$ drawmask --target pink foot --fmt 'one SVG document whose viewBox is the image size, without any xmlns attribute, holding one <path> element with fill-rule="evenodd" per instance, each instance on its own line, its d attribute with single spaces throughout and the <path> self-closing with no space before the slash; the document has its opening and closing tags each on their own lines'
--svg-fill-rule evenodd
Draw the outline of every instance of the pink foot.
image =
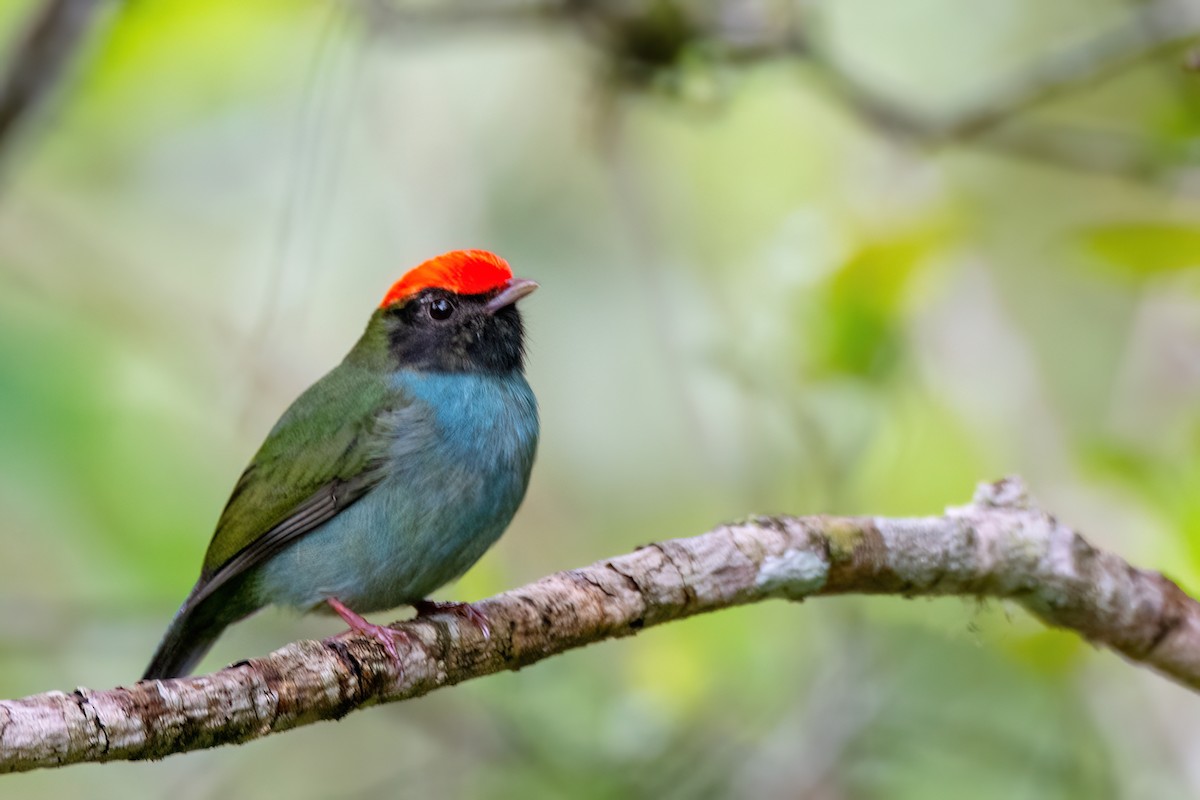
<svg viewBox="0 0 1200 800">
<path fill-rule="evenodd" d="M 403 664 L 395 645 L 395 639 L 407 641 L 409 637 L 407 633 L 369 622 L 349 608 L 336 598 L 330 596 L 326 601 L 331 608 L 346 622 L 350 629 L 373 637 L 381 644 L 394 663 L 398 671 L 403 672 Z"/>
<path fill-rule="evenodd" d="M 426 600 L 422 600 L 412 604 L 418 616 L 427 616 L 440 612 L 452 613 L 465 619 L 474 624 L 486 640 L 490 640 L 490 629 L 487 617 L 479 610 L 469 603 L 455 602 L 441 602 Z"/>
</svg>

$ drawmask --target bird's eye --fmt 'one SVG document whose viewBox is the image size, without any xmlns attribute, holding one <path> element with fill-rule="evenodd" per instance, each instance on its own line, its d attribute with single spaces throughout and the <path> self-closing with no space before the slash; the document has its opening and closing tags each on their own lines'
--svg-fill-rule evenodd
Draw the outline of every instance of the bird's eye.
<svg viewBox="0 0 1200 800">
<path fill-rule="evenodd" d="M 428 311 L 429 315 L 433 320 L 442 321 L 451 317 L 454 311 L 454 305 L 448 300 L 444 298 L 436 298 L 429 304 Z"/>
</svg>

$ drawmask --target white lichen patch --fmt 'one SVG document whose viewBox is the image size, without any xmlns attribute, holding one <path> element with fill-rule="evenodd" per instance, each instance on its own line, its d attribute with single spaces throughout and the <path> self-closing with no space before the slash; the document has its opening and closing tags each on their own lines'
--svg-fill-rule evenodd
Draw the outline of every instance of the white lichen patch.
<svg viewBox="0 0 1200 800">
<path fill-rule="evenodd" d="M 905 582 L 915 587 L 926 587 L 936 582 L 946 571 L 945 554 L 948 549 L 946 526 L 942 525 L 935 519 L 897 519 L 875 518 L 873 523 L 883 538 L 886 546 L 886 562 L 889 569 Z"/>
<path fill-rule="evenodd" d="M 755 582 L 756 587 L 769 594 L 787 597 L 794 599 L 801 599 L 821 589 L 827 580 L 829 565 L 823 558 L 808 550 L 790 549 L 778 556 L 769 556 L 763 560 Z"/>
</svg>

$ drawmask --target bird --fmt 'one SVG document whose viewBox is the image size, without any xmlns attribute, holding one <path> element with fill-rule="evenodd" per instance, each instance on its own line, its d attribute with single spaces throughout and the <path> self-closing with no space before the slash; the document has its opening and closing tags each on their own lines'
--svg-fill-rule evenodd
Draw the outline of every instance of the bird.
<svg viewBox="0 0 1200 800">
<path fill-rule="evenodd" d="M 412 604 L 421 613 L 444 607 L 465 614 L 487 635 L 486 617 L 467 604 L 430 602 L 428 595 L 463 574 L 505 531 L 526 494 L 539 438 L 538 404 L 525 376 L 525 332 L 517 302 L 539 287 L 532 279 L 515 278 L 507 260 L 485 250 L 456 250 L 434 257 L 409 270 L 389 288 L 358 341 L 341 362 L 300 395 L 282 415 L 235 484 L 205 554 L 199 578 L 176 613 L 143 675 L 143 681 L 187 676 L 227 627 L 268 605 L 338 614 L 351 628 L 376 638 L 400 668 L 394 639 L 404 634 L 366 621 L 361 615 Z"/>
</svg>

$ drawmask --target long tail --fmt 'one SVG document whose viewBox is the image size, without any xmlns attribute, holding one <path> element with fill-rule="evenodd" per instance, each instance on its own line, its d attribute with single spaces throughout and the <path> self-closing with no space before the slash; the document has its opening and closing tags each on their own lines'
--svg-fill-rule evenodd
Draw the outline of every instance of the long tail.
<svg viewBox="0 0 1200 800">
<path fill-rule="evenodd" d="M 181 608 L 174 618 L 143 675 L 141 680 L 164 679 L 185 676 L 190 673 L 211 648 L 224 628 L 224 625 L 197 626 L 192 619 L 194 615 Z"/>
<path fill-rule="evenodd" d="M 211 648 L 226 627 L 256 610 L 256 606 L 248 606 L 235 600 L 239 593 L 222 591 L 209 596 L 199 603 L 193 603 L 199 584 L 178 610 L 143 675 L 142 680 L 163 679 L 186 676 L 190 673 Z"/>
</svg>

